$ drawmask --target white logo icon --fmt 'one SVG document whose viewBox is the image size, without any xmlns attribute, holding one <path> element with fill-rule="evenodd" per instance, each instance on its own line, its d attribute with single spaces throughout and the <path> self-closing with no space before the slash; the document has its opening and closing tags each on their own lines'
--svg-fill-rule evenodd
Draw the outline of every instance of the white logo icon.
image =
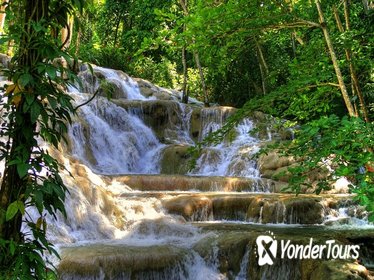
<svg viewBox="0 0 374 280">
<path fill-rule="evenodd" d="M 259 235 L 256 240 L 258 257 L 258 266 L 262 266 L 266 264 L 271 265 L 273 264 L 277 254 L 277 240 L 273 237 L 266 235 Z"/>
</svg>

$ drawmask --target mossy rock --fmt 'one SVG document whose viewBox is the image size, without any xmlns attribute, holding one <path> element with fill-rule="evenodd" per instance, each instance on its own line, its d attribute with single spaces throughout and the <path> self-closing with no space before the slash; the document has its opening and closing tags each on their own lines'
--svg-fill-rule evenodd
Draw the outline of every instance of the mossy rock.
<svg viewBox="0 0 374 280">
<path fill-rule="evenodd" d="M 214 218 L 219 220 L 223 219 L 224 220 L 235 220 L 244 221 L 246 218 L 246 214 L 249 206 L 251 202 L 254 198 L 250 197 L 239 197 L 227 195 L 228 196 L 224 196 L 213 198 L 213 208 Z"/>
<path fill-rule="evenodd" d="M 301 264 L 301 270 L 302 280 L 318 280 L 322 279 L 337 280 L 359 280 L 368 279 L 368 273 L 367 269 L 363 266 L 359 264 L 343 260 L 303 260 Z"/>
<path fill-rule="evenodd" d="M 237 274 L 239 273 L 242 260 L 246 252 L 247 246 L 248 244 L 252 244 L 257 236 L 255 236 L 251 233 L 245 234 L 238 232 L 228 232 L 226 233 L 222 233 L 217 236 L 209 236 L 203 239 L 196 244 L 195 243 L 194 250 L 196 251 L 207 261 L 213 259 L 213 257 L 216 257 L 218 261 L 218 267 L 219 271 L 223 274 L 229 279 L 234 279 Z"/>
<path fill-rule="evenodd" d="M 163 151 L 161 162 L 161 169 L 160 174 L 178 174 L 182 175 L 187 173 L 189 169 L 189 160 L 191 159 L 191 155 L 187 152 L 190 146 L 182 145 L 173 145 L 166 147 Z"/>
<path fill-rule="evenodd" d="M 201 133 L 201 112 L 202 108 L 193 108 L 193 109 L 190 120 L 190 135 L 192 139 L 196 142 L 198 141 Z"/>
<path fill-rule="evenodd" d="M 183 125 L 183 120 L 181 116 L 182 113 L 180 105 L 178 102 L 169 100 L 150 100 L 146 102 L 137 100 L 113 100 L 113 103 L 121 107 L 127 111 L 138 115 L 144 122 L 147 126 L 151 127 L 160 142 L 168 144 L 178 143 L 178 133 Z"/>
<path fill-rule="evenodd" d="M 167 245 L 140 247 L 121 245 L 114 245 L 97 244 L 92 245 L 62 248 L 61 261 L 57 268 L 60 275 L 61 279 L 95 279 L 103 276 L 107 279 L 138 279 L 137 274 L 145 273 L 150 274 L 158 272 L 162 276 L 164 271 L 168 271 L 182 262 L 188 253 L 186 249 L 180 248 L 173 246 Z"/>
</svg>

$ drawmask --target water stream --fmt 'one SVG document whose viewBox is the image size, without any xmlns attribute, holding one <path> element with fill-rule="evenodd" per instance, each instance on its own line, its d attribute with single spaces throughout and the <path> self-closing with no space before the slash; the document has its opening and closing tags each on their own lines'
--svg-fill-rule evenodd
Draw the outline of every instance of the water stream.
<svg viewBox="0 0 374 280">
<path fill-rule="evenodd" d="M 83 88 L 70 90 L 77 103 L 81 103 L 100 88 L 103 79 L 116 86 L 117 92 L 113 101 L 101 96 L 79 110 L 78 116 L 69 129 L 69 145 L 60 151 L 54 151 L 74 177 L 65 174 L 64 179 L 70 190 L 66 203 L 67 218 L 58 215 L 57 220 L 48 217 L 49 230 L 48 238 L 57 245 L 62 257 L 61 261 L 55 261 L 63 279 L 264 279 L 317 279 L 310 276 L 313 272 L 306 268 L 309 264 L 296 260 L 278 261 L 272 266 L 258 266 L 254 239 L 270 230 L 278 236 L 291 238 L 302 243 L 309 237 L 318 237 L 321 242 L 327 238 L 340 238 L 340 242 L 366 243 L 374 241 L 374 227 L 367 222 L 367 213 L 354 202 L 351 195 L 345 194 L 339 195 L 329 194 L 318 196 L 307 194 L 298 197 L 278 192 L 274 182 L 262 179 L 255 156 L 263 141 L 251 133 L 255 126 L 255 120 L 245 119 L 239 124 L 231 138 L 219 144 L 205 147 L 193 170 L 184 169 L 175 175 L 164 170 L 173 170 L 189 161 L 188 148 L 211 132 L 221 127 L 234 109 L 226 107 L 203 108 L 197 105 L 184 105 L 160 89 L 157 95 L 144 95 L 136 82 L 124 73 L 95 66 L 93 76 L 87 72 L 81 73 Z M 325 273 L 324 263 L 316 263 L 315 267 Z M 371 249 L 361 259 L 372 260 Z M 355 271 L 365 267 L 359 266 Z"/>
</svg>

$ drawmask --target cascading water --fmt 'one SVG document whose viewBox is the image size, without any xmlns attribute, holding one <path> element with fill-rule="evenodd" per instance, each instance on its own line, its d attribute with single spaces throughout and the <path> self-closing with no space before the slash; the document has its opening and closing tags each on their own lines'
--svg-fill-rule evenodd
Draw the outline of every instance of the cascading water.
<svg viewBox="0 0 374 280">
<path fill-rule="evenodd" d="M 94 67 L 96 75 L 91 75 L 90 71 L 85 71 L 80 75 L 82 82 L 82 88 L 83 92 L 91 93 L 92 94 L 98 90 L 100 86 L 100 78 L 113 85 L 118 89 L 121 94 L 118 95 L 117 98 L 123 98 L 129 100 L 147 100 L 147 98 L 142 95 L 135 81 L 130 77 L 121 71 L 117 71 L 101 67 Z"/>
<path fill-rule="evenodd" d="M 259 150 L 258 146 L 259 140 L 251 136 L 250 133 L 253 129 L 253 122 L 248 119 L 244 119 L 236 128 L 234 132 L 234 140 L 221 143 L 217 145 L 208 147 L 197 161 L 196 167 L 190 174 L 209 176 L 233 176 L 258 178 L 260 175 L 258 170 L 256 167 L 256 161 L 252 158 Z M 203 115 L 202 121 L 203 125 L 201 136 L 203 140 L 208 134 L 217 130 L 222 127 L 227 116 L 225 116 L 225 112 L 220 110 L 208 109 L 210 112 L 207 117 Z M 215 119 L 210 115 L 215 116 Z M 205 112 L 207 108 L 202 111 Z"/>
<path fill-rule="evenodd" d="M 139 173 L 156 173 L 160 171 L 157 162 L 161 150 L 163 146 L 157 139 L 150 128 L 147 127 L 136 115 L 130 114 L 125 110 L 102 97 L 98 97 L 97 99 L 81 109 L 79 122 L 74 123 L 69 131 L 69 135 L 73 143 L 72 153 L 79 158 L 84 159 L 86 163 L 96 171 L 101 173 L 112 174 Z"/>
<path fill-rule="evenodd" d="M 119 107 L 102 97 L 98 97 L 88 105 L 81 108 L 79 121 L 71 127 L 70 136 L 73 140 L 73 154 L 82 159 L 97 172 L 109 174 L 126 174 L 130 173 L 151 174 L 160 172 L 160 160 L 161 150 L 166 146 L 160 143 L 153 130 L 144 124 L 144 107 L 148 102 L 151 112 L 153 99 L 145 98 L 140 92 L 134 81 L 128 76 L 109 69 L 98 67 L 94 69 L 97 75 L 105 77 L 107 82 L 118 85 L 123 94 L 120 98 L 130 100 Z M 259 172 L 256 167 L 256 161 L 251 157 L 259 150 L 257 145 L 259 140 L 249 135 L 254 126 L 251 120 L 245 119 L 237 126 L 233 141 L 226 141 L 218 145 L 206 147 L 205 151 L 198 160 L 195 168 L 189 172 L 190 175 L 217 176 L 259 177 Z M 163 108 L 167 113 L 168 123 L 163 132 L 164 142 L 180 145 L 193 145 L 194 142 L 190 134 L 190 123 L 193 110 L 188 106 L 175 101 L 169 101 Z M 222 127 L 226 119 L 232 112 L 232 108 L 205 108 L 201 110 L 201 126 L 199 136 L 200 141 L 210 133 Z M 82 89 L 91 92 L 98 90 L 100 84 L 95 76 L 90 75 L 86 73 L 80 75 L 84 77 Z M 140 107 L 136 107 L 140 103 L 131 103 L 131 100 L 141 100 Z"/>
<path fill-rule="evenodd" d="M 169 149 L 175 149 L 174 154 L 180 160 L 188 160 L 189 156 L 185 149 L 221 127 L 234 109 L 226 107 L 203 108 L 179 103 L 175 98 L 156 100 L 154 96 L 145 97 L 135 81 L 123 73 L 95 66 L 93 76 L 87 71 L 80 74 L 83 85 L 82 89 L 69 89 L 78 104 L 87 100 L 96 91 L 100 89 L 102 78 L 116 87 L 116 99 L 111 101 L 99 96 L 78 111 L 78 116 L 69 129 L 70 144 L 64 155 L 60 154 L 65 166 L 75 177 L 62 176 L 70 191 L 66 202 L 67 218 L 57 215 L 57 221 L 48 216 L 49 238 L 61 251 L 62 261 L 56 260 L 62 279 L 238 279 L 298 279 L 293 277 L 311 279 L 301 267 L 301 262 L 288 261 L 264 268 L 257 265 L 255 239 L 270 229 L 284 236 L 291 233 L 302 241 L 312 234 L 319 234 L 321 239 L 325 238 L 324 227 L 341 216 L 351 221 L 355 219 L 367 224 L 364 211 L 353 204 L 344 204 L 352 199 L 349 195 L 320 197 L 302 194 L 297 198 L 292 194 L 254 193 L 247 192 L 255 189 L 262 191 L 271 189 L 255 187 L 276 183 L 262 180 L 254 157 L 262 141 L 251 135 L 255 121 L 244 119 L 224 143 L 205 147 L 194 169 L 185 176 L 150 175 L 162 172 L 161 161 L 173 161 L 163 155 Z M 335 225 L 336 235 L 340 236 L 339 225 Z M 279 278 L 274 273 L 283 273 Z"/>
</svg>

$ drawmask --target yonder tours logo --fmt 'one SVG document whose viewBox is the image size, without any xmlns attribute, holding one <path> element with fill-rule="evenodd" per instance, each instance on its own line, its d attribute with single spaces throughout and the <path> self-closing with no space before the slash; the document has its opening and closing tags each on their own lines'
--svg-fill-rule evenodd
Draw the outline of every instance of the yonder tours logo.
<svg viewBox="0 0 374 280">
<path fill-rule="evenodd" d="M 323 243 L 325 244 L 316 244 L 312 238 L 310 238 L 308 244 L 294 244 L 289 240 L 277 240 L 272 232 L 268 232 L 268 235 L 259 235 L 256 240 L 258 261 L 258 266 L 268 265 L 272 265 L 277 256 L 283 259 L 323 259 L 321 258 L 330 259 L 357 259 L 359 256 L 360 245 L 337 244 L 335 240 L 328 240 Z"/>
</svg>

